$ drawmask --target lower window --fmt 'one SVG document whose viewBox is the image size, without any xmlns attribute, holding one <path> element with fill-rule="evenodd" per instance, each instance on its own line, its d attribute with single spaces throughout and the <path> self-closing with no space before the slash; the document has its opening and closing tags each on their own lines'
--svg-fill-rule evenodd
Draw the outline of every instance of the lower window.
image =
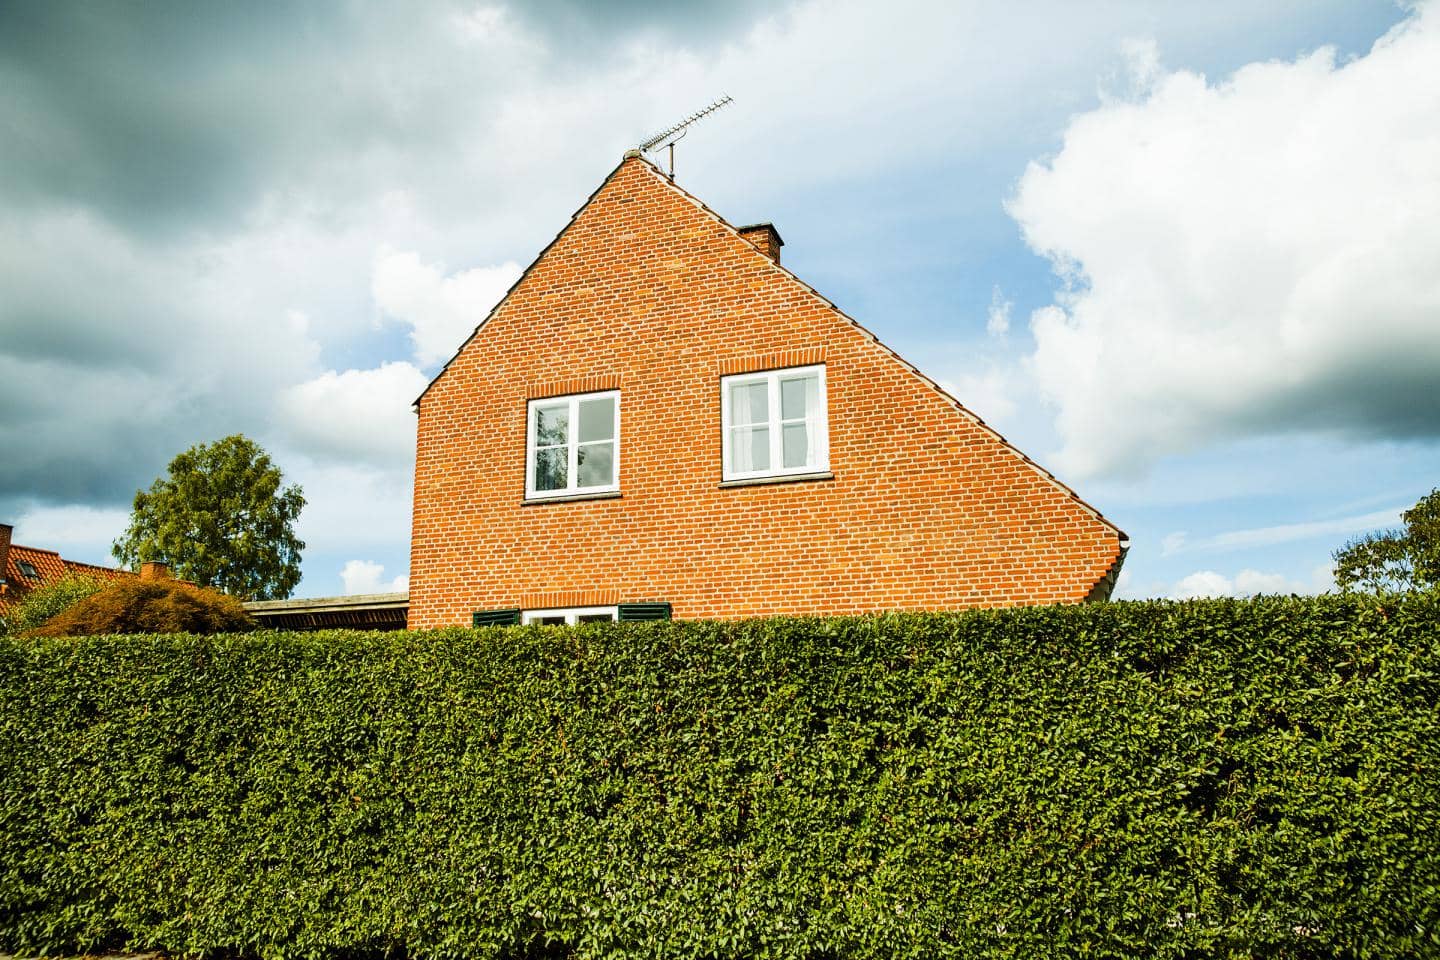
<svg viewBox="0 0 1440 960">
<path fill-rule="evenodd" d="M 552 625 L 556 626 L 600 622 L 613 622 L 617 620 L 618 610 L 616 606 L 560 608 L 521 611 L 521 624 Z"/>
<path fill-rule="evenodd" d="M 501 627 L 517 625 L 522 623 L 554 626 L 596 622 L 622 622 L 672 620 L 672 604 L 664 601 L 647 601 L 605 606 L 534 609 L 526 611 L 513 608 L 474 611 L 471 624 L 475 627 Z"/>
</svg>

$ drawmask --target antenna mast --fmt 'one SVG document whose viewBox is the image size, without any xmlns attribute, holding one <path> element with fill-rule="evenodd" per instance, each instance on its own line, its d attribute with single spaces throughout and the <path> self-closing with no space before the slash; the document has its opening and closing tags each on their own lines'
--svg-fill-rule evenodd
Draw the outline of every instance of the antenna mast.
<svg viewBox="0 0 1440 960">
<path fill-rule="evenodd" d="M 723 97 L 652 137 L 640 144 L 638 149 L 643 152 L 650 153 L 658 147 L 668 148 L 669 158 L 669 180 L 674 181 L 674 144 L 686 135 L 691 125 L 732 102 L 732 98 L 728 94 Z"/>
</svg>

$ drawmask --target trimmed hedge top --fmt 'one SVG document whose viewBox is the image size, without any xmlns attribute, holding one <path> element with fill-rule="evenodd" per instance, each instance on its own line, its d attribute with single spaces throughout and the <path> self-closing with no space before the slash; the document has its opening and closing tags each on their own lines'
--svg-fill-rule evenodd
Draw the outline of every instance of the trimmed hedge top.
<svg viewBox="0 0 1440 960">
<path fill-rule="evenodd" d="M 0 641 L 0 948 L 31 952 L 119 945 L 194 953 L 227 949 L 276 958 L 333 956 L 674 958 L 1373 957 L 1440 956 L 1440 594 L 1387 602 L 1365 597 L 1092 605 L 959 614 L 539 627 L 390 634 L 257 634 Z"/>
</svg>

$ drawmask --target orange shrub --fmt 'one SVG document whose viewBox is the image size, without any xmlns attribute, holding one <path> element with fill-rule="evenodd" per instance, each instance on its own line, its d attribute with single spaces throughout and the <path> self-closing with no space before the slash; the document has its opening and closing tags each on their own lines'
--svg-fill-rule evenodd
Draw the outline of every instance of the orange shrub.
<svg viewBox="0 0 1440 960">
<path fill-rule="evenodd" d="M 126 579 L 113 582 L 100 591 L 80 601 L 28 634 L 32 636 L 76 636 L 109 634 L 186 633 L 205 634 L 246 631 L 254 625 L 238 599 L 215 591 L 172 580 L 148 580 Z"/>
</svg>

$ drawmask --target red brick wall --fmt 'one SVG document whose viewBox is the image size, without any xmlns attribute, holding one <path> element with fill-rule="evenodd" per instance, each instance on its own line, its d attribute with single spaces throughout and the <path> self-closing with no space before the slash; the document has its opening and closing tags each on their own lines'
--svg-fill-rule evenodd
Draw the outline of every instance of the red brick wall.
<svg viewBox="0 0 1440 960">
<path fill-rule="evenodd" d="M 639 159 L 626 159 L 428 390 L 419 406 L 409 622 L 412 629 L 468 622 L 473 610 L 668 600 L 677 618 L 730 618 L 773 613 L 818 614 L 1080 601 L 1116 562 L 1121 535 L 870 336 Z M 721 488 L 721 374 L 821 361 L 826 364 L 832 479 Z M 524 505 L 526 399 L 570 391 L 576 385 L 621 391 L 621 498 Z"/>
</svg>

